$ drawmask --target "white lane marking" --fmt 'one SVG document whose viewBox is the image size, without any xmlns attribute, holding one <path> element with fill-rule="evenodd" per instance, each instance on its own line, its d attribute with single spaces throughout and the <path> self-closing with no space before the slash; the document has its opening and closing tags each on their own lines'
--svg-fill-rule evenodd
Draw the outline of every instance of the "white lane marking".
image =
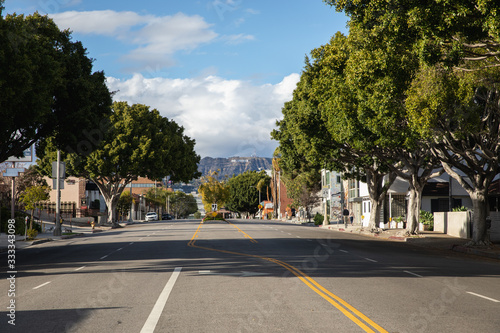
<svg viewBox="0 0 500 333">
<path fill-rule="evenodd" d="M 296 238 L 301 238 L 301 236 L 296 236 Z"/>
<path fill-rule="evenodd" d="M 500 303 L 500 301 L 486 296 L 482 295 L 472 292 L 466 292 L 469 294 L 485 299 L 493 302 Z"/>
<path fill-rule="evenodd" d="M 410 271 L 405 270 L 402 272 L 404 272 L 411 275 L 418 277 L 424 277 L 421 275 L 417 274 Z"/>
<path fill-rule="evenodd" d="M 368 258 L 363 258 L 366 260 L 372 262 L 376 262 L 374 263 L 378 262 L 378 261 Z"/>
<path fill-rule="evenodd" d="M 87 266 L 84 266 L 80 267 L 74 270 L 77 271 L 78 271 L 83 269 Z"/>
<path fill-rule="evenodd" d="M 51 283 L 51 281 L 47 281 L 49 282 L 46 282 L 40 285 L 33 288 L 34 290 L 42 287 L 50 283 Z"/>
<path fill-rule="evenodd" d="M 160 295 L 153 308 L 140 333 L 152 333 L 155 329 L 158 322 L 165 306 L 169 296 L 178 277 L 182 268 L 183 267 L 176 267 Z"/>
<path fill-rule="evenodd" d="M 131 242 L 131 243 L 128 244 L 130 245 L 135 244 L 133 243 L 135 242 Z"/>
<path fill-rule="evenodd" d="M 124 248 L 120 248 L 116 250 L 116 252 L 122 250 Z"/>
<path fill-rule="evenodd" d="M 344 253 L 349 253 L 349 251 L 343 250 L 338 250 Z"/>
<path fill-rule="evenodd" d="M 106 255 L 102 257 L 98 260 L 101 260 L 109 256 L 107 255 Z"/>
</svg>

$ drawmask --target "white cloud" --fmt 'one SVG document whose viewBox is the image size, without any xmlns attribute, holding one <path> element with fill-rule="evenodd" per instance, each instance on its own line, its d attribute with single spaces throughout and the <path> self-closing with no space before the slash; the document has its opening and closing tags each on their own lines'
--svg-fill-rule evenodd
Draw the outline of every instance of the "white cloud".
<svg viewBox="0 0 500 333">
<path fill-rule="evenodd" d="M 222 39 L 226 41 L 227 44 L 236 45 L 242 43 L 246 41 L 251 41 L 255 40 L 255 37 L 252 35 L 240 34 L 236 34 L 238 35 L 230 35 L 222 37 Z"/>
<path fill-rule="evenodd" d="M 85 34 L 93 34 L 117 37 L 125 37 L 127 32 L 129 32 L 131 27 L 141 24 L 145 24 L 149 20 L 153 18 L 153 16 L 141 16 L 133 12 L 118 12 L 111 10 L 104 10 L 100 11 L 86 11 L 82 12 L 76 11 L 70 11 L 49 15 L 57 23 L 59 27 L 64 29 L 68 28 L 75 32 Z"/>
<path fill-rule="evenodd" d="M 60 28 L 68 28 L 77 33 L 103 35 L 119 39 L 124 43 L 132 45 L 135 49 L 121 59 L 133 62 L 136 69 L 155 66 L 165 67 L 173 64 L 172 55 L 179 51 L 190 51 L 205 43 L 213 42 L 219 35 L 212 30 L 212 25 L 207 23 L 200 15 L 188 16 L 182 13 L 169 16 L 140 15 L 133 12 L 118 12 L 112 10 L 92 11 L 81 12 L 71 11 L 50 15 Z"/>
<path fill-rule="evenodd" d="M 299 78 L 299 74 L 291 74 L 275 85 L 268 84 L 256 86 L 246 81 L 234 80 L 228 80 L 215 76 L 191 79 L 144 78 L 140 73 L 127 80 L 122 80 L 114 78 L 108 78 L 108 85 L 111 91 L 117 91 L 114 100 L 126 101 L 130 104 L 139 103 L 148 105 L 159 110 L 162 115 L 174 120 L 185 128 L 186 134 L 196 140 L 196 151 L 202 156 L 222 157 L 235 156 L 247 156 L 254 154 L 270 157 L 278 144 L 270 139 L 270 133 L 275 126 L 275 121 L 282 118 L 281 109 L 286 101 L 290 100 Z"/>
</svg>

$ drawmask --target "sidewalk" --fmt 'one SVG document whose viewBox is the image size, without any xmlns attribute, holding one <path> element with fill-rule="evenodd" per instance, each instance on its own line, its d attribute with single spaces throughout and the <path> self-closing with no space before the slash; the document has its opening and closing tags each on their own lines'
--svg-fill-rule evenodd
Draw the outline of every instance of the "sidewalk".
<svg viewBox="0 0 500 333">
<path fill-rule="evenodd" d="M 405 242 L 413 245 L 444 250 L 452 250 L 458 252 L 500 260 L 500 244 L 494 244 L 490 247 L 478 248 L 471 248 L 464 246 L 471 239 L 464 239 L 450 236 L 441 232 L 423 231 L 418 235 L 408 237 L 404 235 L 404 229 L 390 229 L 384 230 L 379 233 L 373 233 L 358 225 L 348 225 L 346 229 L 345 224 L 329 224 L 331 225 L 324 226 L 320 225 L 321 228 L 344 232 L 348 232 L 365 236 L 401 242 Z"/>
<path fill-rule="evenodd" d="M 90 225 L 88 226 L 80 224 L 71 226 L 64 223 L 62 226 L 62 236 L 54 236 L 53 233 L 54 222 L 48 222 L 44 221 L 44 232 L 38 234 L 35 240 L 29 240 L 25 241 L 25 236 L 16 235 L 15 248 L 16 251 L 23 249 L 32 245 L 61 240 L 84 236 L 110 229 L 108 226 L 96 226 L 93 230 Z M 8 235 L 4 233 L 0 233 L 0 253 L 7 252 L 9 243 Z"/>
</svg>

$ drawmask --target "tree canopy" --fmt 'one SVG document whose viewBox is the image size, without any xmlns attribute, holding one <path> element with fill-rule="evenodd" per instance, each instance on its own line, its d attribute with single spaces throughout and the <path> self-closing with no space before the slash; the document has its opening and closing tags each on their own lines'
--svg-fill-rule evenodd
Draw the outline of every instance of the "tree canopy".
<svg viewBox="0 0 500 333">
<path fill-rule="evenodd" d="M 248 213 L 252 215 L 256 213 L 259 209 L 258 207 L 259 203 L 259 188 L 261 192 L 261 200 L 265 200 L 270 186 L 270 177 L 266 175 L 265 171 L 248 171 L 232 177 L 228 181 L 229 193 L 229 197 L 227 201 L 227 208 L 232 211 Z"/>
<path fill-rule="evenodd" d="M 213 171 L 206 175 L 200 179 L 201 183 L 198 189 L 201 196 L 205 211 L 210 213 L 212 210 L 212 204 L 217 204 L 218 209 L 225 206 L 229 198 L 229 190 L 227 182 L 227 178 L 220 179 L 219 171 Z"/>
<path fill-rule="evenodd" d="M 75 153 L 65 154 L 69 174 L 89 178 L 98 186 L 106 202 L 108 210 L 108 218 L 109 222 L 115 222 L 115 210 L 117 202 L 121 194 L 128 184 L 140 176 L 155 180 L 159 180 L 168 175 L 175 180 L 188 181 L 199 176 L 197 165 L 199 157 L 194 150 L 195 141 L 184 134 L 184 129 L 173 121 L 161 116 L 157 109 L 152 110 L 147 106 L 140 104 L 129 105 L 125 102 L 115 102 L 112 106 L 112 113 L 107 124 L 98 134 L 102 138 L 96 150 L 86 156 Z M 41 154 L 43 158 L 39 164 L 44 168 L 46 173 L 50 170 L 50 162 L 54 157 L 54 146 L 49 139 L 44 145 L 45 149 Z"/>
<path fill-rule="evenodd" d="M 486 204 L 484 191 L 496 173 L 498 152 L 498 87 L 500 62 L 498 56 L 500 48 L 498 7 L 494 0 L 460 1 L 424 1 L 412 0 L 398 1 L 339 0 L 325 2 L 349 14 L 349 35 L 336 34 L 329 43 L 312 50 L 292 99 L 283 109 L 284 119 L 278 122 L 279 130 L 273 132 L 273 137 L 281 142 L 279 149 L 284 170 L 293 169 L 296 175 L 310 168 L 326 167 L 344 172 L 347 177 L 366 177 L 373 205 L 380 205 L 389 184 L 396 174 L 408 180 L 410 185 L 409 232 L 415 231 L 422 189 L 429 178 L 437 174 L 432 172 L 439 163 L 469 191 L 475 207 L 475 242 L 480 241 L 484 235 Z M 456 172 L 452 168 L 459 169 L 469 177 L 470 183 Z M 373 206 L 371 218 L 381 215 Z M 383 179 L 387 172 L 390 176 L 384 186 Z M 370 220 L 371 226 L 378 226 L 375 220 Z"/>
<path fill-rule="evenodd" d="M 68 30 L 61 31 L 51 19 L 36 13 L 28 16 L 12 14 L 2 17 L 0 8 L 0 114 L 2 120 L 0 124 L 0 163 L 11 156 L 21 156 L 24 151 L 39 140 L 52 136 L 57 148 L 79 150 L 83 142 L 89 142 L 88 133 L 98 126 L 100 120 L 110 114 L 111 96 L 105 82 L 104 72 L 92 72 L 92 59 L 87 57 L 86 50 L 81 43 L 72 41 L 71 34 Z"/>
</svg>

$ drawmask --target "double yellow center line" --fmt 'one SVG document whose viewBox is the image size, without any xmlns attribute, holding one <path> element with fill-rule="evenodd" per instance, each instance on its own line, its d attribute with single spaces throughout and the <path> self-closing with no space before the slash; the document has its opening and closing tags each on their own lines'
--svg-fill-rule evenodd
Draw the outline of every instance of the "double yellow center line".
<svg viewBox="0 0 500 333">
<path fill-rule="evenodd" d="M 195 245 L 196 240 L 203 225 L 203 220 L 199 225 L 196 231 L 188 243 L 188 246 L 195 248 L 224 253 L 243 256 L 256 258 L 275 263 L 283 267 L 292 273 L 311 289 L 326 300 L 366 332 L 388 332 L 354 307 L 339 297 L 332 293 L 306 274 L 295 267 L 282 261 L 272 258 L 256 255 L 216 249 Z M 258 242 L 232 223 L 228 222 L 240 232 L 253 243 L 258 243 Z"/>
</svg>

